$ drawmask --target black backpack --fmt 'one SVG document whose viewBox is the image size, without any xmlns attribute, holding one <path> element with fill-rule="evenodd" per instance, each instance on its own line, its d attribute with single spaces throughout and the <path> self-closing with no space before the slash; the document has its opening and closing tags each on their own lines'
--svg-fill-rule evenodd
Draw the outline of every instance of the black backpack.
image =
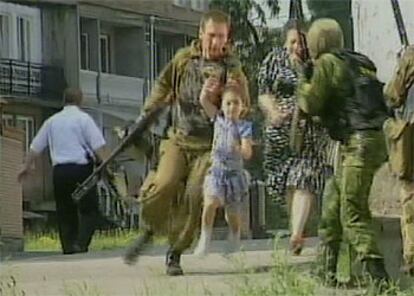
<svg viewBox="0 0 414 296">
<path fill-rule="evenodd" d="M 353 91 L 341 102 L 337 102 L 330 110 L 326 126 L 331 137 L 335 140 L 344 141 L 352 133 L 359 130 L 378 130 L 382 129 L 383 124 L 389 113 L 383 93 L 383 88 L 384 84 L 376 78 L 376 68 L 373 62 L 367 56 L 345 49 L 331 52 L 338 58 L 344 61 L 348 66 L 349 75 L 352 80 Z M 331 111 L 336 109 L 336 113 Z"/>
</svg>

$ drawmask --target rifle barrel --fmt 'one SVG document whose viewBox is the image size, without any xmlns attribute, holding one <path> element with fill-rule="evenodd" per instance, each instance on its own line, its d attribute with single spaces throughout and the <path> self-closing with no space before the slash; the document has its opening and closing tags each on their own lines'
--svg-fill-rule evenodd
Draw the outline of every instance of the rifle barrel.
<svg viewBox="0 0 414 296">
<path fill-rule="evenodd" d="M 72 194 L 72 198 L 76 201 L 79 201 L 87 192 L 93 188 L 98 181 L 98 176 L 109 163 L 120 153 L 128 146 L 134 137 L 140 136 L 152 122 L 154 118 L 158 116 L 163 109 L 164 108 L 159 108 L 147 115 L 142 117 L 134 123 L 130 133 L 124 138 L 121 141 L 118 145 L 110 154 L 107 159 L 101 162 L 100 164 L 89 177 L 78 186 Z"/>
<path fill-rule="evenodd" d="M 401 12 L 400 6 L 398 0 L 391 0 L 391 2 L 394 14 L 401 43 L 404 47 L 408 46 L 409 44 L 406 28 L 403 19 Z"/>
</svg>

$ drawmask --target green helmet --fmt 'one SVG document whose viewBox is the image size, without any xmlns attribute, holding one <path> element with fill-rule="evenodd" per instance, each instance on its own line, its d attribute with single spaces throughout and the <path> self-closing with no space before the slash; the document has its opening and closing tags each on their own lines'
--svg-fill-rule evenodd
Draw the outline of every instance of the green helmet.
<svg viewBox="0 0 414 296">
<path fill-rule="evenodd" d="M 313 22 L 307 34 L 308 42 L 309 53 L 312 58 L 317 59 L 321 54 L 329 52 L 335 49 L 339 49 L 343 48 L 344 44 L 344 39 L 342 30 L 339 24 L 335 20 L 327 18 L 321 18 Z"/>
</svg>

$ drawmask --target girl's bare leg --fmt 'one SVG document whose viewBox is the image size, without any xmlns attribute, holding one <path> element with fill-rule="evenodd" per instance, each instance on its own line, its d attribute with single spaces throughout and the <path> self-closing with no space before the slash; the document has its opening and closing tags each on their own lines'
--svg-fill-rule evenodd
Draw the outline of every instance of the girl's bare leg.
<svg viewBox="0 0 414 296">
<path fill-rule="evenodd" d="M 225 218 L 228 225 L 229 226 L 228 243 L 229 249 L 228 247 L 228 252 L 236 252 L 240 250 L 240 239 L 241 219 L 241 215 L 238 206 L 234 207 L 230 206 L 225 208 Z"/>
<path fill-rule="evenodd" d="M 200 238 L 196 247 L 194 251 L 194 255 L 203 256 L 208 254 L 212 233 L 214 221 L 216 213 L 218 207 L 220 207 L 220 202 L 218 198 L 212 197 L 207 197 L 204 201 L 204 205 L 202 215 L 202 222 L 201 233 Z"/>
</svg>

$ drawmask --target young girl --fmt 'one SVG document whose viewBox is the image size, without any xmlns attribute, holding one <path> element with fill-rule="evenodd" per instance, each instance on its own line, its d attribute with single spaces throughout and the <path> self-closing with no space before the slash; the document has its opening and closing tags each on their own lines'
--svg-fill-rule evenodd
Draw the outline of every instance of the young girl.
<svg viewBox="0 0 414 296">
<path fill-rule="evenodd" d="M 202 227 L 200 239 L 196 248 L 193 254 L 200 255 L 207 255 L 211 238 L 213 225 L 217 209 L 220 207 L 225 207 L 225 217 L 229 227 L 229 251 L 237 251 L 240 243 L 241 211 L 241 206 L 244 199 L 248 192 L 248 180 L 243 167 L 243 159 L 249 159 L 252 154 L 252 126 L 251 122 L 240 120 L 240 115 L 243 108 L 240 89 L 235 85 L 226 85 L 221 98 L 221 110 L 214 104 L 212 99 L 205 95 L 200 95 L 200 102 L 209 117 L 214 120 L 214 137 L 212 149 L 212 165 L 204 181 L 204 204 L 202 216 Z"/>
</svg>

